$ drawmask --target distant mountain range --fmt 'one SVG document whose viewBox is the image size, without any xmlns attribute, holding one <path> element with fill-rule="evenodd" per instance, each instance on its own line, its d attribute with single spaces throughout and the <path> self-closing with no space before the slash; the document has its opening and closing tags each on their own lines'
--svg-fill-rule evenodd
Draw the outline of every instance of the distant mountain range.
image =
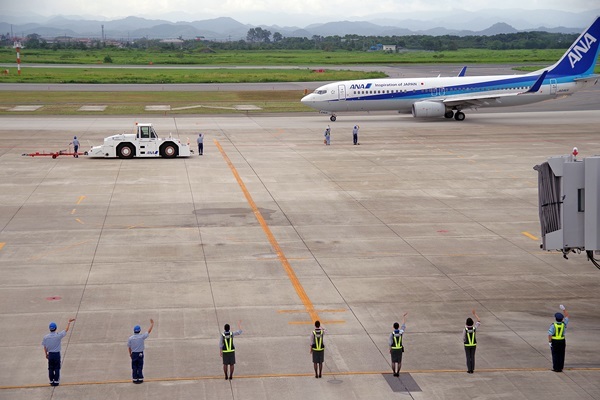
<svg viewBox="0 0 600 400">
<path fill-rule="evenodd" d="M 211 40 L 236 40 L 245 39 L 249 29 L 259 27 L 248 24 L 244 24 L 230 17 L 225 17 L 187 22 L 173 22 L 165 20 L 130 17 L 115 20 L 85 19 L 74 17 L 57 16 L 45 19 L 38 17 L 36 22 L 24 23 L 21 17 L 0 16 L 5 21 L 0 21 L 0 32 L 20 37 L 35 33 L 47 38 L 66 36 L 80 38 L 101 38 L 103 31 L 106 39 L 131 40 L 140 38 L 159 39 L 181 38 L 186 39 L 201 37 Z M 418 21 L 412 20 L 377 19 L 370 21 L 342 21 L 313 24 L 302 28 L 294 26 L 260 25 L 261 28 L 268 30 L 272 33 L 279 32 L 285 37 L 342 36 L 349 34 L 364 36 L 444 35 L 491 35 L 513 33 L 520 31 L 542 31 L 568 33 L 579 33 L 591 22 L 590 13 L 582 15 L 576 14 L 568 21 L 573 21 L 576 25 L 572 27 L 556 26 L 549 28 L 540 26 L 517 30 L 513 25 L 523 25 L 522 17 L 516 11 L 517 18 L 506 16 L 504 22 L 500 22 L 501 15 L 497 15 L 495 20 L 487 14 L 470 13 L 466 16 L 462 14 L 462 18 L 474 18 L 462 23 L 456 18 L 450 18 L 447 14 L 445 20 Z M 470 27 L 483 27 L 477 30 L 460 29 L 456 27 Z M 557 19 L 548 13 L 545 20 L 552 21 Z"/>
</svg>

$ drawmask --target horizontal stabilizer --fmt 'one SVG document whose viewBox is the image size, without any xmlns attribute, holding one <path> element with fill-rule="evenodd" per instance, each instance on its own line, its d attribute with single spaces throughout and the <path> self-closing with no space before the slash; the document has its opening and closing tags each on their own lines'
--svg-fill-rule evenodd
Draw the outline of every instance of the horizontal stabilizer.
<svg viewBox="0 0 600 400">
<path fill-rule="evenodd" d="M 545 70 L 542 74 L 531 87 L 530 89 L 525 92 L 524 92 L 520 94 L 534 93 L 538 92 L 542 85 L 545 78 L 549 71 Z"/>
</svg>

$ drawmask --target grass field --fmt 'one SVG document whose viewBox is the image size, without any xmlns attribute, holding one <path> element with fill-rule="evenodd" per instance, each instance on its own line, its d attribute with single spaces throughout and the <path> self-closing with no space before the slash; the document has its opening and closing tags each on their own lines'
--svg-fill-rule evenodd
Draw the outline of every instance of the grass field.
<svg viewBox="0 0 600 400">
<path fill-rule="evenodd" d="M 100 50 L 45 50 L 23 48 L 21 54 L 22 63 L 78 64 L 103 64 L 105 57 L 110 56 L 113 65 L 142 65 L 157 64 L 180 65 L 247 65 L 306 66 L 337 65 L 415 63 L 459 63 L 463 64 L 488 63 L 542 63 L 555 61 L 566 51 L 561 49 L 527 50 L 505 50 L 465 49 L 439 52 L 427 51 L 411 51 L 395 53 L 356 51 L 279 50 L 263 51 L 258 50 L 248 51 L 221 51 L 213 53 L 202 53 L 198 51 L 182 51 L 176 50 L 164 51 L 108 48 Z M 16 59 L 15 49 L 2 48 L 0 52 L 0 63 L 14 63 Z"/>
<path fill-rule="evenodd" d="M 28 68 L 23 65 L 21 75 L 17 74 L 16 68 L 11 68 L 8 74 L 0 75 L 0 83 L 78 83 L 101 84 L 106 83 L 129 84 L 149 84 L 153 83 L 164 84 L 189 83 L 243 83 L 287 82 L 322 81 L 360 79 L 378 78 L 385 77 L 384 73 L 340 70 L 325 70 L 318 72 L 307 68 L 295 69 L 156 69 L 114 68 Z"/>
</svg>

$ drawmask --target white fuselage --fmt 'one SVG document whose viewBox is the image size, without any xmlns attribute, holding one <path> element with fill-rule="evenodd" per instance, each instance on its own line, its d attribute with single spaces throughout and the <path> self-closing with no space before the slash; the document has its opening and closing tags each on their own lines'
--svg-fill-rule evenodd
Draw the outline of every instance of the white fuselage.
<svg viewBox="0 0 600 400">
<path fill-rule="evenodd" d="M 322 112 L 331 113 L 346 111 L 364 111 L 393 110 L 410 113 L 414 103 L 425 101 L 443 102 L 450 109 L 458 109 L 523 105 L 570 95 L 586 85 L 582 82 L 578 83 L 571 79 L 561 82 L 556 79 L 546 79 L 536 93 L 525 93 L 535 82 L 538 76 L 529 74 L 509 76 L 505 75 L 495 76 L 380 79 L 335 82 L 320 87 L 302 99 L 302 103 Z"/>
</svg>

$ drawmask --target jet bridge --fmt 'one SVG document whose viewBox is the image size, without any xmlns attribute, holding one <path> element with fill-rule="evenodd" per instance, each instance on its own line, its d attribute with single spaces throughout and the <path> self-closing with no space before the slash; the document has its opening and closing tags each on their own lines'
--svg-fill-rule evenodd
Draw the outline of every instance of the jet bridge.
<svg viewBox="0 0 600 400">
<path fill-rule="evenodd" d="M 541 225 L 542 243 L 541 248 L 548 251 L 555 250 L 561 251 L 566 259 L 569 253 L 576 253 L 585 252 L 589 261 L 600 269 L 600 260 L 593 257 L 600 254 L 600 156 L 587 157 L 581 160 L 576 159 L 578 149 L 574 148 L 573 154 L 551 157 L 548 161 L 534 167 L 538 174 L 539 216 Z"/>
</svg>

